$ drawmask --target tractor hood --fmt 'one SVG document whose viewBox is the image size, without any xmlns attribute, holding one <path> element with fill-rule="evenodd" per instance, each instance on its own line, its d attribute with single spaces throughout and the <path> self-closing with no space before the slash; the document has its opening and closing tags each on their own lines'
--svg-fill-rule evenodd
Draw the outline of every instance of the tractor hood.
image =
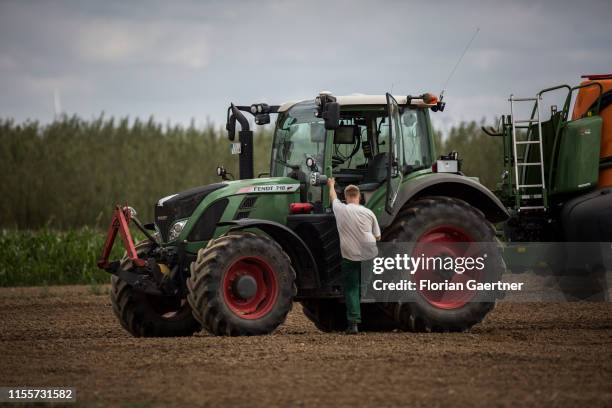
<svg viewBox="0 0 612 408">
<path fill-rule="evenodd" d="M 189 217 L 205 197 L 212 192 L 221 188 L 226 187 L 226 183 L 217 183 L 209 185 L 197 187 L 165 197 L 159 200 L 155 207 L 155 222 L 165 242 L 168 238 L 168 233 L 170 228 L 175 221 Z"/>
<path fill-rule="evenodd" d="M 271 178 L 262 178 L 228 181 L 197 187 L 165 197 L 159 200 L 155 206 L 155 223 L 158 228 L 164 242 L 168 241 L 169 232 L 173 225 L 176 221 L 188 218 L 192 215 L 198 206 L 210 195 L 210 202 L 222 197 L 243 194 L 250 194 L 273 193 L 279 194 L 295 192 L 299 190 L 299 182 L 294 179 L 286 177 L 273 177 Z"/>
</svg>

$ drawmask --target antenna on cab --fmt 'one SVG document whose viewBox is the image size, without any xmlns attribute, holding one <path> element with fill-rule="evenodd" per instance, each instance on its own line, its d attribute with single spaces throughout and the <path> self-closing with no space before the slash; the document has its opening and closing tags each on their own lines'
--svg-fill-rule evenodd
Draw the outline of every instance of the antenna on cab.
<svg viewBox="0 0 612 408">
<path fill-rule="evenodd" d="M 477 27 L 469 42 L 467 44 L 455 65 L 451 71 L 448 77 L 445 82 L 443 87 L 440 93 L 440 97 L 439 98 L 440 102 L 443 101 L 444 95 L 445 92 L 449 82 L 456 70 L 460 64 L 465 54 L 466 54 L 474 40 L 478 34 L 481 28 Z"/>
</svg>

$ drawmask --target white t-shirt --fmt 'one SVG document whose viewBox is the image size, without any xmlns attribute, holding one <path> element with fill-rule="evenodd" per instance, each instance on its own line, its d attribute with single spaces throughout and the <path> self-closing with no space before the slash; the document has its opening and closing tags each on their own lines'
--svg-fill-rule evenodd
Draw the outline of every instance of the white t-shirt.
<svg viewBox="0 0 612 408">
<path fill-rule="evenodd" d="M 339 199 L 335 199 L 332 204 L 332 208 L 335 216 L 340 239 L 341 253 L 343 258 L 354 261 L 362 261 L 374 258 L 378 252 L 376 245 L 376 237 L 380 237 L 381 233 L 376 217 L 371 210 L 363 206 L 356 204 L 344 204 Z"/>
</svg>

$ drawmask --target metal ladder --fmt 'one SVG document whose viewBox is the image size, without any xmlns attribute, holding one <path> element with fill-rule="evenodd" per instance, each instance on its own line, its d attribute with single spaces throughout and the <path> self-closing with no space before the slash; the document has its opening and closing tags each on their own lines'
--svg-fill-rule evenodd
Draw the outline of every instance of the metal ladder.
<svg viewBox="0 0 612 408">
<path fill-rule="evenodd" d="M 510 103 L 512 134 L 512 139 L 514 160 L 514 171 L 516 191 L 516 207 L 519 212 L 526 211 L 546 211 L 547 207 L 547 199 L 544 166 L 542 138 L 542 130 L 540 116 L 540 97 L 520 98 L 516 98 L 511 94 L 509 99 Z M 520 184 L 525 182 L 525 171 L 521 172 L 523 181 L 519 179 L 519 169 L 523 169 L 527 166 L 538 166 L 540 169 L 540 182 L 533 184 Z M 514 114 L 515 102 L 533 102 L 534 104 L 530 119 L 516 119 Z M 531 147 L 539 149 L 539 161 L 533 162 L 527 162 Z M 524 140 L 517 140 L 517 129 L 526 129 L 527 138 Z M 520 162 L 517 150 L 519 145 L 526 145 L 524 149 L 524 156 Z M 531 131 L 533 123 L 537 123 L 538 133 L 537 138 L 531 136 Z M 527 188 L 531 194 L 527 194 Z"/>
</svg>

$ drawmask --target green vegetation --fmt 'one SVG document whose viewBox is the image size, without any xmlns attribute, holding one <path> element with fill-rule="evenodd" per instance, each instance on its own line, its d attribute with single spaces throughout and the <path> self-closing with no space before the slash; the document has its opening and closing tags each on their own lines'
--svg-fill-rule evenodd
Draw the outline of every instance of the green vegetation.
<svg viewBox="0 0 612 408">
<path fill-rule="evenodd" d="M 89 284 L 106 283 L 110 280 L 108 274 L 97 269 L 96 265 L 105 237 L 99 230 L 85 227 L 80 229 L 71 230 L 63 232 L 45 229 L 37 231 L 21 230 L 0 230 L 0 286 L 30 286 L 56 284 L 84 283 Z M 113 255 L 116 259 L 122 255 L 122 250 L 119 244 L 115 246 Z"/>
<path fill-rule="evenodd" d="M 0 276 L 0 286 L 68 284 L 76 283 L 89 284 L 93 293 L 99 292 L 98 284 L 109 282 L 108 274 L 97 269 L 96 262 L 102 247 L 113 204 L 128 203 L 138 210 L 140 220 L 151 221 L 154 203 L 161 197 L 188 188 L 218 181 L 215 171 L 217 164 L 224 164 L 229 172 L 237 175 L 237 159 L 231 156 L 226 133 L 209 125 L 202 130 L 195 127 L 163 126 L 151 119 L 147 121 L 103 118 L 87 121 L 74 117 L 65 117 L 47 126 L 34 122 L 17 124 L 10 120 L 0 120 L 0 229 Z M 500 140 L 483 135 L 476 122 L 461 124 L 450 131 L 448 137 L 438 144 L 438 154 L 458 150 L 463 161 L 463 169 L 466 174 L 478 176 L 489 188 L 494 188 L 502 168 Z M 256 174 L 267 171 L 270 154 L 271 134 L 268 130 L 256 134 Z M 117 242 L 113 255 L 115 259 L 122 255 L 121 245 Z"/>
<path fill-rule="evenodd" d="M 145 122 L 101 118 L 87 121 L 74 117 L 65 117 L 47 126 L 34 122 L 16 124 L 10 120 L 0 121 L 0 172 L 2 180 L 0 184 L 0 227 L 24 229 L 52 228 L 65 229 L 86 226 L 105 228 L 115 203 L 127 203 L 138 210 L 142 221 L 152 220 L 154 203 L 161 197 L 196 186 L 218 181 L 215 170 L 218 164 L 224 164 L 229 172 L 236 174 L 237 159 L 231 156 L 229 143 L 224 133 L 210 125 L 201 130 L 195 127 L 163 126 L 151 119 Z M 269 132 L 260 132 L 256 137 L 256 173 L 265 171 L 268 167 L 271 137 Z"/>
<path fill-rule="evenodd" d="M 438 154 L 445 154 L 451 151 L 458 151 L 460 159 L 462 160 L 462 170 L 466 175 L 479 177 L 480 181 L 490 189 L 495 190 L 501 179 L 501 174 L 503 170 L 503 151 L 502 138 L 488 136 L 481 131 L 484 122 L 478 123 L 473 121 L 471 122 L 463 122 L 451 129 L 448 135 L 442 143 L 438 142 Z"/>
</svg>

